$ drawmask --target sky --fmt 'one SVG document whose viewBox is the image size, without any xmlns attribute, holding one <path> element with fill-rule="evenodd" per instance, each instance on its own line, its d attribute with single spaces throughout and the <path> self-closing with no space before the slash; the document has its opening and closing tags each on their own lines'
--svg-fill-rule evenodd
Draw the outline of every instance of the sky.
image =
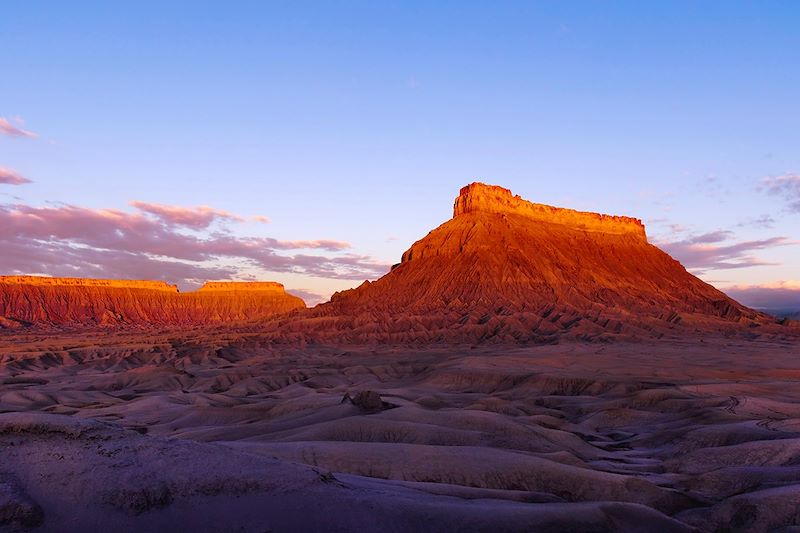
<svg viewBox="0 0 800 533">
<path fill-rule="evenodd" d="M 163 279 L 190 290 L 206 279 L 275 279 L 311 303 L 385 273 L 409 245 L 449 218 L 459 187 L 476 180 L 501 185 L 533 202 L 642 218 L 650 240 L 680 260 L 690 271 L 743 301 L 761 307 L 800 308 L 800 4 L 792 1 L 524 2 L 280 2 L 111 2 L 2 0 L 0 12 L 0 273 Z"/>
</svg>

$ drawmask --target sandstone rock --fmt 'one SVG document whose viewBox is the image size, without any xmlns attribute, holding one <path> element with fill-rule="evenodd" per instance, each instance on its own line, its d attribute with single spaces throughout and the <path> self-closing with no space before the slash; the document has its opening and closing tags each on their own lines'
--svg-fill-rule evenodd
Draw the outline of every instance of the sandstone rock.
<svg viewBox="0 0 800 533">
<path fill-rule="evenodd" d="M 645 228 L 640 219 L 623 216 L 617 216 L 578 211 L 529 202 L 516 195 L 512 195 L 511 191 L 502 187 L 475 182 L 462 188 L 454 203 L 453 219 L 464 214 L 480 212 L 487 213 L 521 215 L 531 220 L 551 224 L 560 224 L 585 231 L 609 234 L 631 234 L 646 242 Z"/>
<path fill-rule="evenodd" d="M 78 278 L 50 277 L 43 276 L 0 276 L 0 283 L 14 285 L 34 286 L 43 287 L 99 287 L 129 289 L 138 289 L 155 290 L 176 293 L 178 292 L 177 286 L 168 284 L 162 281 L 140 280 L 125 280 Z"/>
<path fill-rule="evenodd" d="M 300 298 L 287 294 L 281 284 L 273 282 L 209 282 L 196 292 L 180 293 L 176 286 L 158 281 L 57 278 L 29 276 L 0 276 L 0 328 L 18 327 L 23 322 L 36 324 L 81 327 L 94 326 L 117 327 L 131 326 L 152 327 L 187 326 L 269 318 L 305 306 Z"/>
<path fill-rule="evenodd" d="M 345 393 L 341 403 L 348 402 L 366 411 L 377 411 L 388 408 L 390 405 L 382 400 L 381 396 L 377 392 L 370 390 L 358 391 L 353 397 L 349 393 Z"/>
<path fill-rule="evenodd" d="M 280 325 L 308 341 L 415 343 L 554 342 L 561 338 L 605 341 L 614 338 L 659 337 L 681 331 L 752 335 L 765 331 L 789 331 L 771 317 L 743 306 L 688 272 L 679 262 L 647 242 L 645 228 L 639 219 L 582 212 L 527 202 L 501 187 L 475 183 L 462 188 L 454 203 L 454 217 L 415 243 L 402 256 L 402 261 L 381 279 L 335 294 L 330 301 Z"/>
<path fill-rule="evenodd" d="M 0 329 L 21 329 L 24 325 L 22 322 L 4 317 L 0 315 Z"/>
<path fill-rule="evenodd" d="M 209 292 L 213 291 L 220 292 L 251 292 L 255 291 L 262 292 L 270 292 L 278 294 L 284 294 L 284 288 L 281 283 L 268 281 L 266 282 L 239 282 L 218 281 L 214 282 L 206 282 L 197 292 Z"/>
</svg>

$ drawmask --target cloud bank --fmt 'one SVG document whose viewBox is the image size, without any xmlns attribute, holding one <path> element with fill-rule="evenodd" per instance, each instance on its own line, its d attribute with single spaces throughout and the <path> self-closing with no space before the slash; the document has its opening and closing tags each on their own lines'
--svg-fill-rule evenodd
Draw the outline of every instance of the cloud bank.
<svg viewBox="0 0 800 533">
<path fill-rule="evenodd" d="M 131 201 L 129 204 L 139 210 L 153 215 L 167 224 L 186 227 L 197 230 L 205 229 L 217 220 L 227 220 L 237 222 L 243 222 L 244 218 L 238 216 L 228 212 L 207 206 L 201 206 L 190 208 L 137 201 Z"/>
<path fill-rule="evenodd" d="M 141 202 L 131 202 L 138 212 L 130 212 L 114 209 L 93 209 L 70 205 L 60 205 L 39 207 L 22 204 L 0 204 L 0 267 L 2 272 L 138 279 L 164 279 L 190 285 L 206 279 L 227 279 L 244 276 L 256 269 L 270 272 L 291 273 L 334 279 L 359 280 L 375 278 L 388 271 L 388 266 L 369 257 L 348 252 L 349 243 L 332 240 L 282 240 L 266 237 L 239 237 L 225 231 L 207 231 L 211 224 L 245 220 L 240 216 L 206 206 L 186 208 Z"/>
<path fill-rule="evenodd" d="M 680 261 L 686 268 L 698 271 L 718 269 L 733 269 L 775 264 L 763 260 L 756 256 L 754 252 L 780 246 L 796 244 L 786 237 L 774 237 L 766 239 L 745 241 L 729 244 L 728 241 L 736 236 L 731 231 L 716 231 L 688 237 L 679 241 L 655 243 L 663 250 Z"/>
<path fill-rule="evenodd" d="M 728 295 L 744 304 L 755 308 L 776 311 L 787 311 L 791 310 L 800 311 L 800 281 L 782 281 L 774 283 L 761 285 L 739 285 L 730 287 L 724 290 Z"/>
</svg>

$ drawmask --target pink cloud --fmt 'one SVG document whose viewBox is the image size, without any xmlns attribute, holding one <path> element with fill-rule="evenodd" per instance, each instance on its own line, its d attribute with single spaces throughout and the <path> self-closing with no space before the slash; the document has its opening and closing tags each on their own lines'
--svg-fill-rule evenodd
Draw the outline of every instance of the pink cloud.
<svg viewBox="0 0 800 533">
<path fill-rule="evenodd" d="M 35 133 L 22 129 L 14 125 L 9 121 L 6 118 L 0 117 L 0 133 L 10 136 L 15 137 L 19 137 L 36 138 L 37 136 Z M 19 123 L 22 121 L 18 118 L 15 120 Z"/>
<path fill-rule="evenodd" d="M 320 294 L 313 291 L 308 290 L 304 289 L 287 289 L 288 293 L 295 295 L 303 299 L 305 303 L 309 306 L 313 306 L 327 301 L 328 299 Z"/>
<path fill-rule="evenodd" d="M 139 201 L 131 201 L 130 205 L 141 211 L 154 215 L 165 222 L 171 224 L 188 227 L 194 229 L 202 229 L 206 228 L 216 220 L 222 219 L 237 222 L 243 222 L 243 218 L 223 210 L 216 209 L 208 206 L 188 207 L 173 206 Z"/>
<path fill-rule="evenodd" d="M 92 209 L 69 205 L 37 207 L 20 204 L 0 204 L 0 247 L 5 251 L 0 257 L 0 271 L 27 273 L 183 280 L 188 283 L 198 279 L 227 279 L 252 267 L 274 272 L 296 273 L 326 278 L 362 280 L 379 276 L 388 271 L 388 266 L 364 256 L 342 252 L 350 247 L 349 243 L 333 240 L 309 240 L 287 241 L 264 237 L 235 237 L 226 233 L 215 233 L 205 236 L 184 233 L 179 230 L 191 224 L 200 229 L 207 219 L 202 218 L 169 211 L 159 216 L 147 211 L 131 213 L 113 209 Z M 334 255 L 296 253 L 309 248 Z M 214 209 L 211 218 L 220 216 Z"/>
<path fill-rule="evenodd" d="M 11 242 L 0 240 L 0 246 L 13 257 L 0 257 L 0 268 L 4 273 L 19 274 L 43 274 L 47 275 L 123 279 L 149 279 L 169 281 L 173 283 L 177 281 L 183 286 L 196 286 L 209 279 L 228 279 L 237 275 L 234 268 L 213 266 L 156 258 L 141 253 L 76 247 L 56 242 Z"/>
<path fill-rule="evenodd" d="M 789 210 L 800 213 L 800 174 L 790 173 L 784 175 L 765 177 L 762 181 L 762 186 L 768 194 L 781 197 L 788 205 Z"/>
<path fill-rule="evenodd" d="M 201 230 L 206 228 L 216 221 L 244 222 L 249 220 L 260 223 L 270 223 L 270 218 L 263 216 L 242 217 L 226 211 L 207 206 L 187 207 L 175 206 L 139 201 L 130 201 L 130 205 L 141 211 L 155 216 L 166 223 L 185 227 L 197 230 Z"/>
<path fill-rule="evenodd" d="M 4 167 L 0 167 L 0 184 L 19 185 L 28 183 L 32 183 L 32 181 L 22 176 L 13 170 Z"/>
<path fill-rule="evenodd" d="M 776 237 L 765 239 L 739 242 L 731 244 L 723 244 L 735 235 L 729 231 L 717 231 L 689 237 L 675 242 L 657 242 L 656 245 L 681 262 L 685 267 L 698 271 L 713 269 L 732 269 L 775 264 L 764 261 L 752 253 L 774 247 L 798 244 L 784 237 Z"/>
</svg>

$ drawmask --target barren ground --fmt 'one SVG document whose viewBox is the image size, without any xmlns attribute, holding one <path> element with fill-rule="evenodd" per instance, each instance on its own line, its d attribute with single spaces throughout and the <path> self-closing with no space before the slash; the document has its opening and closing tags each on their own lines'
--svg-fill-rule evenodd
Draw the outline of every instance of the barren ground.
<svg viewBox="0 0 800 533">
<path fill-rule="evenodd" d="M 160 333 L 4 334 L 0 339 L 0 528 L 54 530 L 114 529 L 118 531 L 176 528 L 213 531 L 357 530 L 598 530 L 775 530 L 800 524 L 800 347 L 796 342 L 708 339 L 638 343 L 428 348 L 374 347 L 266 346 L 255 336 L 238 337 L 215 329 Z M 366 390 L 379 393 L 384 404 L 358 406 L 342 398 Z"/>
</svg>

